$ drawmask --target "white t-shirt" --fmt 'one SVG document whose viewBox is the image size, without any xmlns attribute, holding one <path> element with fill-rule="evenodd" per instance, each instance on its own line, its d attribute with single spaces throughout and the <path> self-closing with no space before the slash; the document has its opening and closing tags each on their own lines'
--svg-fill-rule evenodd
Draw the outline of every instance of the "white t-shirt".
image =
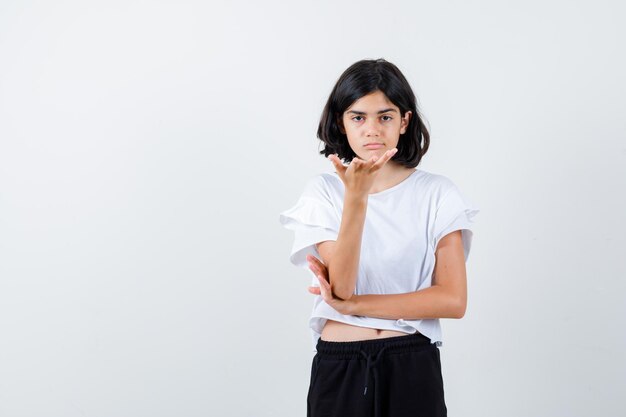
<svg viewBox="0 0 626 417">
<path fill-rule="evenodd" d="M 435 250 L 440 239 L 447 234 L 456 230 L 462 230 L 465 259 L 468 259 L 473 233 L 471 229 L 473 218 L 480 210 L 466 197 L 462 194 L 454 183 L 445 176 L 416 169 L 411 175 L 398 184 L 380 192 L 368 195 L 366 216 L 364 224 L 355 294 L 389 294 L 413 292 L 431 286 L 435 262 Z M 308 181 L 300 197 L 294 206 L 280 213 L 279 220 L 284 227 L 296 233 L 290 256 L 291 263 L 308 270 L 312 278 L 312 285 L 318 286 L 319 282 L 308 266 L 306 255 L 311 254 L 321 260 L 314 244 L 327 240 L 337 240 L 343 209 L 345 187 L 337 172 L 319 174 Z M 313 352 L 327 319 L 364 327 L 413 333 L 417 330 L 439 346 L 443 345 L 439 319 L 399 320 L 341 314 L 331 307 L 318 295 L 314 299 L 309 325 L 312 332 Z"/>
</svg>

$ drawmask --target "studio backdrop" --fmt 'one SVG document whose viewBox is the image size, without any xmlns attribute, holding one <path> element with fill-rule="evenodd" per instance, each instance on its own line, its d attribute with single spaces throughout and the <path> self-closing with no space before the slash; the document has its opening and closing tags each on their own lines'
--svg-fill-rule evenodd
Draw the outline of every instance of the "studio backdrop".
<svg viewBox="0 0 626 417">
<path fill-rule="evenodd" d="M 4 417 L 159 417 L 164 416 L 304 417 L 312 354 L 308 320 L 314 296 L 307 291 L 312 275 L 288 262 L 293 235 L 280 226 L 278 214 L 294 204 L 308 179 L 334 168 L 320 153 L 317 125 L 330 90 L 345 67 L 364 58 L 384 58 L 398 66 L 413 87 L 431 135 L 431 145 L 419 168 L 451 178 L 480 209 L 467 268 L 468 308 L 463 319 L 443 319 L 442 369 L 449 416 L 574 417 L 617 415 L 623 410 L 626 339 L 626 262 L 626 166 L 624 4 L 616 1 L 435 2 L 415 1 L 264 1 L 80 1 L 46 2 L 4 0 L 0 5 L 0 415 Z"/>
</svg>

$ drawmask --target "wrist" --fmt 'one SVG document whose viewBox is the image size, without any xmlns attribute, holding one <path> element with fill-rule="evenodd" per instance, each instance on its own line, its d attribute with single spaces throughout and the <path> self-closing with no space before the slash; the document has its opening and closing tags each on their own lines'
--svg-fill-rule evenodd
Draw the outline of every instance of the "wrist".
<svg viewBox="0 0 626 417">
<path fill-rule="evenodd" d="M 361 204 L 367 205 L 368 199 L 368 194 L 351 190 L 346 190 L 344 197 L 344 203 Z"/>
</svg>

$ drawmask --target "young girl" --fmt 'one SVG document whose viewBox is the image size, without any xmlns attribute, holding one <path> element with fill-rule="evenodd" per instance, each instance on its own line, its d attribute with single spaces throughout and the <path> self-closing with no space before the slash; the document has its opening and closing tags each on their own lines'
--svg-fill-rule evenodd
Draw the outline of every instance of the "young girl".
<svg viewBox="0 0 626 417">
<path fill-rule="evenodd" d="M 396 66 L 382 59 L 357 61 L 343 73 L 332 90 L 323 112 L 317 134 L 325 146 L 321 153 L 329 158 L 336 171 L 317 175 L 310 179 L 296 204 L 280 214 L 280 224 L 296 233 L 289 261 L 313 272 L 319 287 L 309 287 L 310 293 L 317 294 L 309 323 L 312 332 L 314 351 L 307 402 L 307 417 L 349 416 L 432 417 L 447 416 L 439 348 L 443 344 L 439 318 L 463 318 L 466 307 L 466 263 L 472 240 L 472 218 L 479 211 L 447 177 L 415 168 L 429 148 L 430 137 L 417 108 L 415 96 L 408 82 Z"/>
</svg>

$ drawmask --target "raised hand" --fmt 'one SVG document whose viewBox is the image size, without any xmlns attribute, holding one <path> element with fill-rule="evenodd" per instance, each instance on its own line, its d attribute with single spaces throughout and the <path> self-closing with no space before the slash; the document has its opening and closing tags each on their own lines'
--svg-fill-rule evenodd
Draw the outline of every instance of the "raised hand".
<svg viewBox="0 0 626 417">
<path fill-rule="evenodd" d="M 380 169 L 389 161 L 397 151 L 397 147 L 385 152 L 382 156 L 374 155 L 368 161 L 354 157 L 348 166 L 344 165 L 336 154 L 329 155 L 328 158 L 333 164 L 340 178 L 343 182 L 347 193 L 348 192 L 359 194 L 368 194 Z"/>
</svg>

